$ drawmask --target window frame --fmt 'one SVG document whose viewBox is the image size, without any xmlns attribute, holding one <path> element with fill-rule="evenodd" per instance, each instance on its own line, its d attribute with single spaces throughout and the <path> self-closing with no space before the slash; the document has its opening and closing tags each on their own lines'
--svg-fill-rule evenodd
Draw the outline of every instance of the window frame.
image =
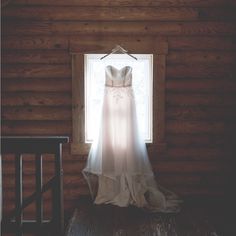
<svg viewBox="0 0 236 236">
<path fill-rule="evenodd" d="M 121 43 L 119 44 L 129 49 L 129 53 L 140 54 L 153 54 L 153 120 L 153 142 L 146 144 L 148 148 L 149 154 L 154 156 L 158 152 L 162 152 L 166 150 L 165 131 L 165 88 L 166 66 L 166 56 L 168 53 L 168 42 L 164 39 L 156 39 L 154 48 L 149 42 L 145 43 L 143 41 L 142 50 L 139 50 L 133 42 L 129 42 L 124 39 L 125 45 Z M 94 45 L 86 45 L 85 41 L 83 47 L 72 40 L 70 43 L 70 52 L 72 56 L 72 132 L 71 155 L 88 155 L 91 145 L 91 144 L 85 142 L 85 117 L 84 84 L 84 54 L 92 53 L 105 54 L 111 50 L 111 45 L 105 41 L 100 42 L 102 46 L 100 50 L 93 51 Z M 99 42 L 94 41 L 94 44 L 98 44 Z"/>
<path fill-rule="evenodd" d="M 138 61 L 142 62 L 142 60 L 146 60 L 146 67 L 145 67 L 148 71 L 150 77 L 146 78 L 143 80 L 146 84 L 148 95 L 147 97 L 143 97 L 147 103 L 145 104 L 149 105 L 146 108 L 148 112 L 146 113 L 147 121 L 146 132 L 147 136 L 144 141 L 146 144 L 154 142 L 153 141 L 153 54 L 149 53 L 150 54 L 133 54 L 137 59 L 138 57 Z M 91 84 L 91 81 L 94 81 L 94 78 L 92 78 L 88 75 L 91 73 L 90 70 L 91 61 L 95 61 L 99 63 L 100 59 L 105 54 L 92 53 L 88 53 L 90 54 L 84 54 L 84 73 L 85 87 L 84 85 L 85 105 L 85 143 L 92 143 L 92 139 L 88 139 L 89 136 L 87 132 L 88 130 L 88 113 L 88 108 L 89 108 L 88 104 L 89 96 L 87 96 L 89 89 L 88 84 Z M 126 60 L 128 64 L 126 65 L 131 65 L 134 61 L 133 59 L 124 54 L 114 54 L 110 55 L 110 57 L 117 62 L 124 59 Z M 103 65 L 101 66 L 112 64 L 108 61 L 100 63 Z M 135 92 L 135 82 L 133 79 L 133 84 L 134 94 Z M 102 79 L 102 77 L 104 75 L 100 75 Z"/>
</svg>

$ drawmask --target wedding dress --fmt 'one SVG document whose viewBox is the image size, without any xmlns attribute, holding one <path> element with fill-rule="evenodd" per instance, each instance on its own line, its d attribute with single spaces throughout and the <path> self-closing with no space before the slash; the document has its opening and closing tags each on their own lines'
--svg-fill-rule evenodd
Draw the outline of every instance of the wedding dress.
<svg viewBox="0 0 236 236">
<path fill-rule="evenodd" d="M 179 211 L 179 205 L 180 201 L 176 194 L 156 184 L 153 172 L 149 160 L 145 144 L 140 136 L 137 122 L 135 100 L 132 85 L 132 67 L 126 66 L 119 70 L 110 65 L 105 67 L 105 84 L 103 101 L 100 118 L 100 125 L 93 143 L 88 157 L 86 166 L 82 172 L 89 185 L 90 192 L 94 200 L 95 204 L 109 203 L 123 207 L 132 205 L 153 211 L 162 212 L 174 212 Z M 93 117 L 96 119 L 99 117 Z"/>
</svg>

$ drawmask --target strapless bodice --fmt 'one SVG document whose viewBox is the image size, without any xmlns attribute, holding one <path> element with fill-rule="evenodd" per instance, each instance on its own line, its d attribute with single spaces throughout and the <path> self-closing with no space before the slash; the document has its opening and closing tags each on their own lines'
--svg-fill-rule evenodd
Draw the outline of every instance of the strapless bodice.
<svg viewBox="0 0 236 236">
<path fill-rule="evenodd" d="M 132 67 L 128 66 L 126 66 L 120 69 L 118 69 L 110 65 L 108 66 L 106 66 L 105 73 L 105 86 L 112 87 L 127 87 L 132 85 Z"/>
</svg>

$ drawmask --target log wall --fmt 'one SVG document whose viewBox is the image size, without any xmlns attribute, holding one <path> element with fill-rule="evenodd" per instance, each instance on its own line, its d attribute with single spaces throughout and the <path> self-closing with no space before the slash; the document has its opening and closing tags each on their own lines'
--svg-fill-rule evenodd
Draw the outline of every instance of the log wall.
<svg viewBox="0 0 236 236">
<path fill-rule="evenodd" d="M 2 134 L 9 135 L 72 135 L 71 89 L 71 65 L 70 44 L 76 42 L 82 47 L 86 44 L 95 49 L 100 47 L 99 40 L 110 42 L 112 48 L 120 39 L 132 41 L 142 48 L 142 42 L 150 41 L 155 46 L 155 36 L 163 37 L 168 41 L 169 47 L 166 71 L 166 128 L 167 150 L 165 155 L 151 159 L 153 167 L 160 183 L 183 196 L 196 195 L 222 195 L 226 192 L 232 169 L 232 158 L 235 151 L 231 141 L 235 138 L 236 118 L 236 31 L 235 18 L 236 6 L 235 1 L 213 0 L 167 0 L 138 0 L 120 0 L 116 1 L 104 0 L 66 0 L 30 0 L 15 0 L 5 5 L 2 10 L 3 21 L 2 54 Z M 85 166 L 86 156 L 70 155 L 70 145 L 65 145 L 63 152 L 65 206 L 67 211 L 74 208 L 80 195 L 89 193 L 81 174 L 81 170 Z M 12 209 L 14 201 L 14 171 L 12 163 L 12 156 L 4 156 L 3 162 L 4 214 Z M 29 195 L 34 190 L 34 170 L 31 156 L 26 155 L 24 171 L 25 195 Z M 53 174 L 49 154 L 45 159 L 45 181 Z M 50 195 L 45 197 L 45 213 L 48 214 Z M 34 205 L 26 211 L 26 216 L 34 211 Z"/>
</svg>

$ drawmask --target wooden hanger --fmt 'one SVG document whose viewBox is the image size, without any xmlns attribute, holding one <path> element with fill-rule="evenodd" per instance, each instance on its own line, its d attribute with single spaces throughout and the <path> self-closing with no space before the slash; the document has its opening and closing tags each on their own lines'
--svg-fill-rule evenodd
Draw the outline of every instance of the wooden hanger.
<svg viewBox="0 0 236 236">
<path fill-rule="evenodd" d="M 126 54 L 133 58 L 133 59 L 138 60 L 136 57 L 128 53 L 128 51 L 124 49 L 124 48 L 119 45 L 116 45 L 111 51 L 111 52 L 101 57 L 100 60 L 101 60 L 110 55 L 117 52 L 122 52 L 120 53 Z"/>
</svg>

